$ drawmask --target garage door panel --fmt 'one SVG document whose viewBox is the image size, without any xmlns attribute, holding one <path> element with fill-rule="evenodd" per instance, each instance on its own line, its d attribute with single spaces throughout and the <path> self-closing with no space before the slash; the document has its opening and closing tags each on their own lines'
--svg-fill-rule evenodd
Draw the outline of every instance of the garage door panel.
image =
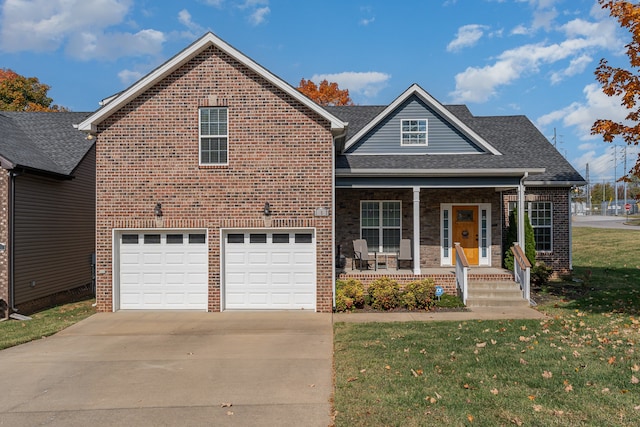
<svg viewBox="0 0 640 427">
<path fill-rule="evenodd" d="M 135 236 L 138 236 L 138 243 L 120 243 L 119 281 L 120 293 L 120 309 L 189 309 L 206 310 L 208 301 L 208 279 L 207 244 L 189 244 L 189 234 L 195 231 L 170 230 L 172 231 L 146 233 L 142 232 L 126 231 L 127 242 L 135 242 Z M 182 240 L 181 244 L 176 242 Z"/>
<path fill-rule="evenodd" d="M 143 253 L 142 259 L 142 263 L 146 265 L 152 265 L 161 266 L 163 261 L 162 256 L 162 254 L 158 253 L 151 253 L 145 252 L 147 253 Z M 147 248 L 143 248 L 144 251 Z"/>
<path fill-rule="evenodd" d="M 248 253 L 248 263 L 251 265 L 264 265 L 266 266 L 268 262 L 268 255 L 266 252 L 262 251 L 252 251 Z"/>
<path fill-rule="evenodd" d="M 315 309 L 315 243 L 313 237 L 311 244 L 307 238 L 296 242 L 296 230 L 267 230 L 263 232 L 252 230 L 243 233 L 236 231 L 223 235 L 224 243 L 224 309 Z M 308 237 L 314 235 L 306 231 L 301 233 Z M 258 243 L 256 236 L 261 236 Z"/>
</svg>

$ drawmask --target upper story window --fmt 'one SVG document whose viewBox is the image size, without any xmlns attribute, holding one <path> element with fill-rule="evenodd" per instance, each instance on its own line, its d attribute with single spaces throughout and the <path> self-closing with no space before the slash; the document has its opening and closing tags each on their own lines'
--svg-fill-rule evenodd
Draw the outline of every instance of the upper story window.
<svg viewBox="0 0 640 427">
<path fill-rule="evenodd" d="M 427 134 L 427 119 L 401 119 L 401 146 L 411 146 L 428 145 Z"/>
<path fill-rule="evenodd" d="M 228 163 L 228 107 L 206 107 L 199 110 L 199 121 L 200 165 L 224 165 Z"/>
</svg>

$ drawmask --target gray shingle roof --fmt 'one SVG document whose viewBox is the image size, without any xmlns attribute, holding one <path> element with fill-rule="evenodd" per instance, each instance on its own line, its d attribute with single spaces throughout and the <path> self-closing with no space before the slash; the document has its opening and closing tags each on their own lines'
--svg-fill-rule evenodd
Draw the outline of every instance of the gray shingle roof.
<svg viewBox="0 0 640 427">
<path fill-rule="evenodd" d="M 544 168 L 545 173 L 529 176 L 528 181 L 544 182 L 549 184 L 558 183 L 583 183 L 584 179 L 538 130 L 526 116 L 473 116 L 466 106 L 461 105 L 444 106 L 504 155 L 499 156 L 488 154 L 410 155 L 339 155 L 336 159 L 336 169 L 401 169 L 405 170 L 416 169 L 498 169 L 521 168 L 525 169 Z M 349 122 L 349 135 L 354 135 L 367 124 L 366 120 L 374 118 L 386 107 L 350 106 L 348 107 L 328 107 L 329 111 L 342 120 Z"/>
<path fill-rule="evenodd" d="M 0 111 L 0 156 L 17 167 L 22 167 L 62 175 L 70 175 L 93 145 L 95 140 L 86 140 L 86 134 L 72 127 L 91 113 L 83 112 L 12 112 Z"/>
</svg>

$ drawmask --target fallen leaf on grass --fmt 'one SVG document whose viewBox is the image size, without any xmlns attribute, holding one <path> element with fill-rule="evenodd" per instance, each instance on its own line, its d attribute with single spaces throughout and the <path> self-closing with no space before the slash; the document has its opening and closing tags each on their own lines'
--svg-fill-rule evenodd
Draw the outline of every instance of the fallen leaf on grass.
<svg viewBox="0 0 640 427">
<path fill-rule="evenodd" d="M 467 418 L 469 422 L 473 423 L 474 419 L 474 417 L 473 416 L 469 414 L 468 416 L 467 414 Z"/>
<path fill-rule="evenodd" d="M 542 409 L 543 408 L 542 405 L 533 405 L 533 408 L 535 412 L 540 412 Z"/>
<path fill-rule="evenodd" d="M 347 380 L 348 383 L 353 382 L 358 380 L 358 378 L 356 377 L 349 377 Z"/>
<path fill-rule="evenodd" d="M 497 395 L 499 393 L 498 389 L 494 388 L 495 389 L 490 390 L 491 393 L 495 395 Z"/>
<path fill-rule="evenodd" d="M 552 372 L 548 371 L 545 370 L 542 374 L 542 377 L 546 379 L 548 379 L 552 378 L 553 375 Z"/>
<path fill-rule="evenodd" d="M 534 395 L 530 395 L 529 394 L 528 399 L 532 401 L 535 400 L 536 397 Z"/>
<path fill-rule="evenodd" d="M 603 393 L 607 393 L 610 392 L 610 389 L 608 388 L 604 388 L 600 391 Z"/>
<path fill-rule="evenodd" d="M 632 384 L 636 384 L 640 383 L 640 380 L 636 377 L 632 375 L 631 382 Z"/>
<path fill-rule="evenodd" d="M 638 364 L 634 364 L 631 368 L 632 371 L 635 372 L 636 372 L 640 371 L 640 366 Z"/>
<path fill-rule="evenodd" d="M 608 360 L 608 364 L 612 365 L 613 364 L 616 362 L 616 358 L 615 356 L 611 356 Z"/>
<path fill-rule="evenodd" d="M 573 388 L 571 384 L 569 384 L 565 386 L 565 391 L 568 392 L 574 391 L 573 390 Z"/>
<path fill-rule="evenodd" d="M 520 358 L 520 364 L 525 365 L 529 364 L 528 363 L 527 361 L 522 358 Z"/>
<path fill-rule="evenodd" d="M 433 404 L 437 403 L 437 399 L 433 398 L 435 397 L 428 396 L 424 398 L 426 399 L 425 400 L 430 403 Z"/>
<path fill-rule="evenodd" d="M 475 347 L 482 348 L 486 347 L 487 343 L 485 342 L 479 342 L 481 343 L 477 343 L 476 345 L 477 346 Z"/>
<path fill-rule="evenodd" d="M 560 416 L 564 415 L 564 411 L 560 410 L 554 410 L 553 412 L 555 416 Z"/>
<path fill-rule="evenodd" d="M 385 368 L 386 370 L 390 370 L 392 368 L 388 365 L 386 365 Z"/>
</svg>

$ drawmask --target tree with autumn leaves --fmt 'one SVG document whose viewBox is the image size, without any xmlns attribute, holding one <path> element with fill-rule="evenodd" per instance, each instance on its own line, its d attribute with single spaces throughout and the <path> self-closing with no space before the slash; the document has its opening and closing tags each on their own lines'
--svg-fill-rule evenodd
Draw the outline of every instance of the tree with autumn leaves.
<svg viewBox="0 0 640 427">
<path fill-rule="evenodd" d="M 629 111 L 624 121 L 619 122 L 609 119 L 599 119 L 592 125 L 591 134 L 599 134 L 603 136 L 604 141 L 611 143 L 615 137 L 619 137 L 629 145 L 638 145 L 640 141 L 640 4 L 617 0 L 599 0 L 600 5 L 605 9 L 609 9 L 610 15 L 617 19 L 621 27 L 628 29 L 631 35 L 631 40 L 625 47 L 630 66 L 628 70 L 623 68 L 611 66 L 605 58 L 601 60 L 595 72 L 597 81 L 601 84 L 604 93 L 609 96 L 621 96 L 621 104 Z M 629 174 L 623 179 L 628 180 L 631 176 L 640 177 L 640 156 L 633 167 L 627 173 Z"/>
<path fill-rule="evenodd" d="M 0 69 L 0 110 L 5 111 L 29 111 L 54 112 L 67 111 L 67 109 L 54 104 L 52 99 L 46 95 L 51 86 L 42 83 L 35 77 L 24 77 L 9 69 L 3 69 Z"/>
<path fill-rule="evenodd" d="M 350 97 L 348 89 L 339 89 L 338 84 L 334 82 L 328 82 L 326 79 L 321 81 L 319 85 L 310 80 L 306 80 L 303 78 L 297 88 L 299 91 L 320 105 L 325 106 L 337 106 L 354 105 L 354 104 Z"/>
</svg>

